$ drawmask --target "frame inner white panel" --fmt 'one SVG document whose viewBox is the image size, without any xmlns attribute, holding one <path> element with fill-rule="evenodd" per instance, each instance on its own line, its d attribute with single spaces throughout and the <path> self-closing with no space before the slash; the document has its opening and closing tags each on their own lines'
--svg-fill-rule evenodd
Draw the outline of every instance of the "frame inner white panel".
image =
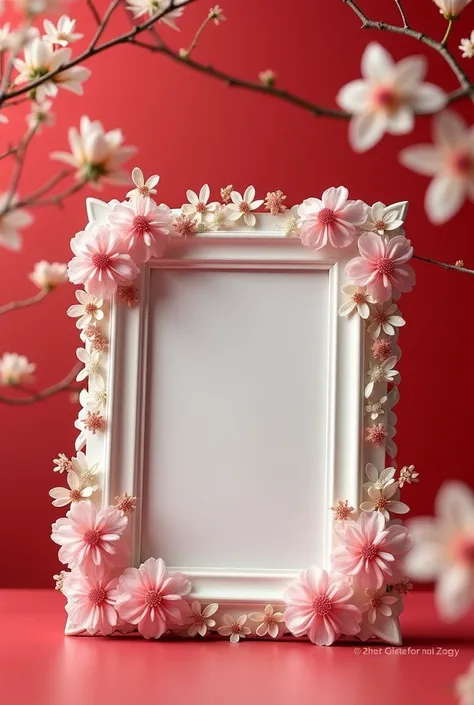
<svg viewBox="0 0 474 705">
<path fill-rule="evenodd" d="M 182 568 L 267 570 L 293 570 L 323 563 L 325 527 L 327 523 L 328 468 L 329 318 L 329 269 L 287 270 L 276 264 L 275 270 L 205 268 L 197 270 L 150 269 L 146 420 L 144 446 L 141 560 L 161 555 L 169 565 Z"/>
</svg>

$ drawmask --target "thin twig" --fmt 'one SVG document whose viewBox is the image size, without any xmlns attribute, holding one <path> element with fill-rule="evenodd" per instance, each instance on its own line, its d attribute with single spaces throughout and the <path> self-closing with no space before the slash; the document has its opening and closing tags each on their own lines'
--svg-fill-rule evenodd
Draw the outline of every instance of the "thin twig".
<svg viewBox="0 0 474 705">
<path fill-rule="evenodd" d="M 63 391 L 75 390 L 80 389 L 76 386 L 71 384 L 75 378 L 80 367 L 80 365 L 75 365 L 65 378 L 42 391 L 36 392 L 25 398 L 12 398 L 0 395 L 0 403 L 22 406 L 23 405 L 27 405 L 41 401 L 53 395 Z"/>
<path fill-rule="evenodd" d="M 211 11 L 206 17 L 202 23 L 197 30 L 195 35 L 188 49 L 184 50 L 185 56 L 189 57 L 198 44 L 199 38 L 213 16 Z"/>
<path fill-rule="evenodd" d="M 94 0 L 86 0 L 87 5 L 89 8 L 97 24 L 100 25 L 101 21 L 101 18 L 97 10 L 93 1 Z"/>
<path fill-rule="evenodd" d="M 42 301 L 50 292 L 48 289 L 42 289 L 40 292 L 31 297 L 21 300 L 9 302 L 10 303 L 0 306 L 0 315 L 16 310 L 26 308 L 36 304 Z"/>
<path fill-rule="evenodd" d="M 78 181 L 60 193 L 56 194 L 44 199 L 37 199 L 33 202 L 31 202 L 27 205 L 42 206 L 46 206 L 51 205 L 62 206 L 65 199 L 81 190 L 87 182 L 85 181 Z"/>
<path fill-rule="evenodd" d="M 20 181 L 26 154 L 30 142 L 34 135 L 36 130 L 36 126 L 28 129 L 22 140 L 21 140 L 15 153 L 15 158 L 16 162 L 7 196 L 3 208 L 1 209 L 0 216 L 5 214 L 14 207 L 15 196 Z"/>
<path fill-rule="evenodd" d="M 1 160 L 16 153 L 18 149 L 18 147 L 15 147 L 11 146 L 4 152 L 0 154 L 0 160 Z"/>
<path fill-rule="evenodd" d="M 16 203 L 15 206 L 16 208 L 31 205 L 36 205 L 36 200 L 47 193 L 62 180 L 73 174 L 73 171 L 62 171 L 57 174 L 35 191 L 25 197 Z"/>
<path fill-rule="evenodd" d="M 446 46 L 449 36 L 453 27 L 453 20 L 449 20 L 447 28 L 444 36 L 441 42 L 442 47 Z"/>
<path fill-rule="evenodd" d="M 395 3 L 398 9 L 402 19 L 404 26 L 404 28 L 409 28 L 406 15 L 402 5 L 401 0 L 395 0 Z"/>
<path fill-rule="evenodd" d="M 453 264 L 446 263 L 433 259 L 414 254 L 412 259 L 416 259 L 426 263 L 433 264 L 441 267 L 447 270 L 452 270 L 472 275 L 474 275 L 474 270 Z"/>
<path fill-rule="evenodd" d="M 102 20 L 100 20 L 97 30 L 89 46 L 89 51 L 93 49 L 97 44 L 105 29 L 111 16 L 121 0 L 114 0 L 109 6 L 106 11 Z"/>
</svg>

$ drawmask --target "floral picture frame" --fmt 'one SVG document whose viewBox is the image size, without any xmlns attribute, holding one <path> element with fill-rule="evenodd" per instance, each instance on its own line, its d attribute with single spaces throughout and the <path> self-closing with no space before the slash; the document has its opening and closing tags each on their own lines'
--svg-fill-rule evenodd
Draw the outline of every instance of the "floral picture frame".
<svg viewBox="0 0 474 705">
<path fill-rule="evenodd" d="M 398 496 L 403 484 L 418 481 L 413 466 L 403 467 L 396 478 L 395 414 L 392 409 L 398 401 L 398 329 L 405 323 L 394 300 L 415 283 L 409 260 L 413 251 L 403 229 L 408 203 L 368 205 L 349 199 L 345 187 L 332 188 L 289 209 L 280 190 L 259 201 L 250 185 L 243 195 L 229 187 L 220 190 L 220 202 L 209 202 L 210 188 L 187 192 L 188 202 L 175 212 L 153 201 L 157 176 L 146 182 L 138 168 L 132 174 L 136 187 L 124 202 L 87 199 L 88 226 L 72 240 L 71 280 L 86 285 L 67 313 L 76 319 L 84 344 L 76 353 L 83 366 L 76 379 L 89 381 L 81 394 L 75 457 L 58 456 L 55 470 L 67 472 L 68 487 L 50 491 L 56 506 L 71 505 L 66 517 L 54 523 L 52 537 L 59 546 L 59 559 L 70 568 L 57 576 L 57 586 L 67 598 L 67 635 L 139 632 L 144 638 L 221 636 L 229 639 L 306 637 L 315 644 L 328 645 L 341 636 L 401 642 L 399 616 L 409 584 L 402 563 L 412 541 L 398 518 L 409 510 Z M 254 213 L 264 204 L 268 213 Z"/>
</svg>

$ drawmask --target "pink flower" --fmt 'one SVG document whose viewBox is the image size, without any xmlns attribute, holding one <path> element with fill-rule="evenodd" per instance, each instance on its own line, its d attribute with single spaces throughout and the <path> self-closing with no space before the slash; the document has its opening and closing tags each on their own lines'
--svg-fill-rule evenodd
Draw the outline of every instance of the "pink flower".
<svg viewBox="0 0 474 705">
<path fill-rule="evenodd" d="M 68 265 L 68 273 L 70 281 L 76 284 L 83 284 L 86 292 L 100 298 L 107 298 L 113 295 L 117 289 L 118 285 L 131 284 L 140 272 L 129 254 L 127 244 L 121 240 L 117 234 L 112 231 L 108 224 L 90 223 L 84 231 L 78 233 L 71 241 L 71 249 L 75 255 Z"/>
<path fill-rule="evenodd" d="M 210 628 L 216 627 L 216 621 L 211 618 L 217 611 L 220 606 L 216 603 L 208 604 L 203 610 L 199 601 L 193 601 L 191 607 L 192 614 L 191 617 L 192 622 L 188 629 L 188 635 L 192 637 L 196 636 L 198 634 L 202 637 L 206 636 Z"/>
<path fill-rule="evenodd" d="M 128 523 L 128 519 L 116 507 L 107 507 L 98 511 L 91 502 L 77 502 L 72 505 L 65 518 L 58 519 L 52 526 L 52 540 L 61 546 L 59 550 L 59 560 L 71 569 L 78 568 L 84 575 L 102 577 L 108 569 L 117 567 L 124 558 L 122 549 L 123 544 L 117 545 Z"/>
<path fill-rule="evenodd" d="M 118 587 L 117 609 L 120 617 L 129 623 L 138 625 L 138 631 L 147 639 L 153 638 L 157 639 L 161 637 L 167 629 L 183 625 L 190 614 L 189 604 L 182 598 L 191 591 L 191 584 L 188 578 L 179 572 L 169 574 L 163 559 L 150 558 L 138 568 L 127 568 L 120 577 Z"/>
<path fill-rule="evenodd" d="M 345 270 L 348 277 L 352 282 L 360 286 L 366 286 L 368 294 L 377 302 L 382 303 L 390 299 L 393 293 L 402 293 L 410 291 L 415 283 L 415 274 L 411 266 L 407 264 L 413 254 L 413 249 L 410 241 L 400 234 L 387 241 L 374 233 L 363 233 L 358 241 L 358 247 L 361 256 L 353 259 L 348 263 Z"/>
<path fill-rule="evenodd" d="M 284 615 L 285 622 L 291 633 L 298 637 L 306 634 L 313 644 L 330 646 L 341 634 L 352 635 L 359 633 L 361 618 L 361 612 L 354 604 L 348 604 L 353 595 L 353 590 L 346 582 L 329 577 L 327 571 L 314 567 L 302 572 L 298 578 L 288 585 L 284 594 L 284 599 L 287 605 Z"/>
<path fill-rule="evenodd" d="M 341 248 L 349 246 L 357 233 L 357 228 L 363 224 L 367 218 L 366 206 L 360 201 L 347 200 L 349 195 L 347 188 L 341 186 L 328 188 L 322 195 L 321 199 L 311 198 L 304 200 L 298 209 L 298 213 L 301 218 L 301 240 L 304 245 L 314 250 L 318 250 L 330 244 L 333 248 Z"/>
<path fill-rule="evenodd" d="M 245 624 L 247 622 L 248 616 L 244 614 L 236 619 L 231 615 L 224 613 L 223 618 L 224 624 L 217 629 L 217 632 L 222 636 L 230 636 L 230 643 L 238 643 L 240 639 L 244 639 L 251 633 L 251 629 Z"/>
<path fill-rule="evenodd" d="M 118 620 L 115 604 L 117 579 L 110 580 L 104 577 L 96 578 L 85 576 L 79 570 L 75 569 L 64 579 L 62 591 L 67 598 L 66 610 L 72 624 L 76 627 L 85 629 L 91 634 L 101 633 L 108 636 L 115 630 Z"/>
<path fill-rule="evenodd" d="M 169 240 L 168 236 L 172 225 L 172 217 L 170 209 L 164 203 L 159 206 L 150 198 L 135 198 L 130 203 L 114 205 L 109 218 L 113 232 L 119 236 L 126 244 L 130 254 L 136 263 L 147 262 L 151 257 L 162 257 Z"/>
<path fill-rule="evenodd" d="M 383 515 L 378 512 L 368 513 L 363 512 L 356 521 L 337 522 L 335 526 L 336 535 L 340 543 L 332 552 L 332 565 L 336 571 L 347 576 L 354 576 L 358 585 L 363 588 L 378 589 L 385 583 L 394 583 L 404 578 L 403 566 L 400 559 L 408 552 L 412 545 L 412 540 L 405 527 L 398 525 L 387 526 Z"/>
</svg>

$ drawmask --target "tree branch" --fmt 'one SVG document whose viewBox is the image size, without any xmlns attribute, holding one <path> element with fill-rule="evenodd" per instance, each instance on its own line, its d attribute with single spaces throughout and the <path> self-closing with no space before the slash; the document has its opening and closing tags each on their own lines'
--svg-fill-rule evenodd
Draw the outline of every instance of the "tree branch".
<svg viewBox="0 0 474 705">
<path fill-rule="evenodd" d="M 24 137 L 23 137 L 14 153 L 16 162 L 5 203 L 0 213 L 0 217 L 16 207 L 15 200 L 15 195 L 21 176 L 24 164 L 26 154 L 29 144 L 35 133 L 36 127 L 29 128 Z"/>
<path fill-rule="evenodd" d="M 111 2 L 104 15 L 103 19 L 99 21 L 98 27 L 96 32 L 89 46 L 88 50 L 90 51 L 94 49 L 98 42 L 106 27 L 111 16 L 121 0 L 115 0 Z"/>
<path fill-rule="evenodd" d="M 474 275 L 474 270 L 453 264 L 446 263 L 433 259 L 414 254 L 413 258 L 423 262 L 436 265 L 441 267 L 447 270 L 452 270 L 472 275 Z"/>
<path fill-rule="evenodd" d="M 86 3 L 90 10 L 97 24 L 100 25 L 101 23 L 101 18 L 94 4 L 93 0 L 86 0 Z"/>
<path fill-rule="evenodd" d="M 0 315 L 16 310 L 29 307 L 38 303 L 42 301 L 50 292 L 48 289 L 43 289 L 38 293 L 33 296 L 26 299 L 15 301 L 10 302 L 0 307 Z"/>
<path fill-rule="evenodd" d="M 60 392 L 79 389 L 76 386 L 71 384 L 75 378 L 81 366 L 79 365 L 75 365 L 65 378 L 49 387 L 39 392 L 36 392 L 25 398 L 12 398 L 0 395 L 0 403 L 12 405 L 23 406 L 42 401 L 51 396 Z"/>
</svg>

